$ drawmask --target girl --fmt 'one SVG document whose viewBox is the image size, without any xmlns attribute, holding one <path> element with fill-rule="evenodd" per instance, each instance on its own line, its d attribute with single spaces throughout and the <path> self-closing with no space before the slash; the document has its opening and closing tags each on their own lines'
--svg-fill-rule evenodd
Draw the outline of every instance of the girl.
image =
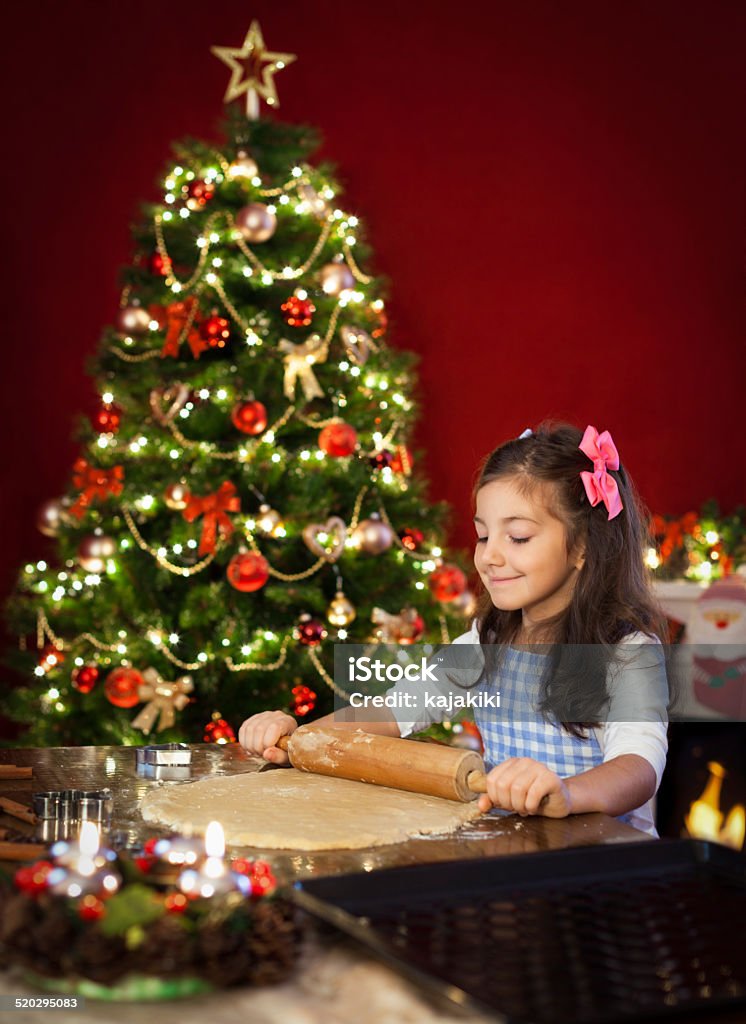
<svg viewBox="0 0 746 1024">
<path fill-rule="evenodd" d="M 588 426 L 583 434 L 573 426 L 546 424 L 500 446 L 484 461 L 475 490 L 476 567 L 484 587 L 473 628 L 454 642 L 481 644 L 488 665 L 477 688 L 500 692 L 502 713 L 476 710 L 476 720 L 484 741 L 488 792 L 479 798 L 479 808 L 558 817 L 595 810 L 617 816 L 654 835 L 652 801 L 661 779 L 667 750 L 667 688 L 663 652 L 664 622 L 653 600 L 643 559 L 646 544 L 643 511 L 609 433 Z M 298 726 L 294 718 L 281 712 L 264 712 L 243 722 L 238 739 L 246 750 L 281 765 L 288 756 L 274 745 Z M 406 721 L 406 709 L 383 710 L 375 722 L 367 711 L 344 710 L 306 727 L 335 724 L 392 736 L 406 736 L 436 721 L 437 711 L 420 712 L 417 721 Z"/>
</svg>

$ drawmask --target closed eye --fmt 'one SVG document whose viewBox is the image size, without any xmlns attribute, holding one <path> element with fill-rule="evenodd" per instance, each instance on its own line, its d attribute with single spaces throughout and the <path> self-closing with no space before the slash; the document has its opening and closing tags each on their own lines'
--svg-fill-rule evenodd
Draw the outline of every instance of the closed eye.
<svg viewBox="0 0 746 1024">
<path fill-rule="evenodd" d="M 520 538 L 509 535 L 508 539 L 513 543 L 518 544 L 524 544 L 528 542 L 532 537 L 526 537 Z M 476 543 L 484 543 L 489 539 L 486 537 L 476 537 Z"/>
</svg>

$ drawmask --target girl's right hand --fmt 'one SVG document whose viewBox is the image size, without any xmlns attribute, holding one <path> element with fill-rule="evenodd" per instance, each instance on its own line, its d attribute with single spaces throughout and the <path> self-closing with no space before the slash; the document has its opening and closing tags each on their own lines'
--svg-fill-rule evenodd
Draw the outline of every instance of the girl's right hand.
<svg viewBox="0 0 746 1024">
<path fill-rule="evenodd" d="M 280 711 L 270 711 L 257 714 L 244 721 L 239 730 L 238 737 L 239 743 L 248 753 L 261 756 L 277 765 L 289 764 L 288 754 L 275 745 L 282 735 L 291 735 L 298 727 L 298 723 L 292 716 Z"/>
</svg>

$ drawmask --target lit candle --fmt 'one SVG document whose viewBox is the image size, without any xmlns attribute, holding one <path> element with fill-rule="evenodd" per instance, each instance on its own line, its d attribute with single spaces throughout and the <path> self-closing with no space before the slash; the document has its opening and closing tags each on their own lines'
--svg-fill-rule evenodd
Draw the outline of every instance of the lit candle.
<svg viewBox="0 0 746 1024">
<path fill-rule="evenodd" d="M 218 821 L 211 821 L 207 827 L 205 839 L 205 861 L 198 867 L 189 867 L 182 872 L 179 881 L 179 887 L 184 894 L 192 898 L 200 897 L 205 898 L 237 890 L 248 896 L 252 890 L 249 879 L 231 870 L 225 860 L 225 844 L 223 828 Z"/>
<path fill-rule="evenodd" d="M 111 867 L 109 862 L 116 857 L 112 850 L 100 848 L 99 828 L 91 821 L 82 822 L 79 839 L 75 841 L 55 843 L 50 851 L 56 865 L 50 872 L 48 878 L 49 890 L 58 895 L 63 895 L 74 898 L 88 893 L 97 894 L 103 890 L 108 895 L 115 893 L 120 886 L 121 878 L 116 870 Z"/>
</svg>

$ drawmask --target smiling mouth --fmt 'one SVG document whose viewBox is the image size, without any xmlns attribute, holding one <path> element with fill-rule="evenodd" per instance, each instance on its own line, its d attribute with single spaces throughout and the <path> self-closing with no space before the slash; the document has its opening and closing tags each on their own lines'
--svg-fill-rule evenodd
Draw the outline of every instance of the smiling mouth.
<svg viewBox="0 0 746 1024">
<path fill-rule="evenodd" d="M 522 577 L 518 576 L 513 577 L 499 578 L 488 577 L 489 583 L 492 584 L 496 584 L 514 581 Z"/>
</svg>

